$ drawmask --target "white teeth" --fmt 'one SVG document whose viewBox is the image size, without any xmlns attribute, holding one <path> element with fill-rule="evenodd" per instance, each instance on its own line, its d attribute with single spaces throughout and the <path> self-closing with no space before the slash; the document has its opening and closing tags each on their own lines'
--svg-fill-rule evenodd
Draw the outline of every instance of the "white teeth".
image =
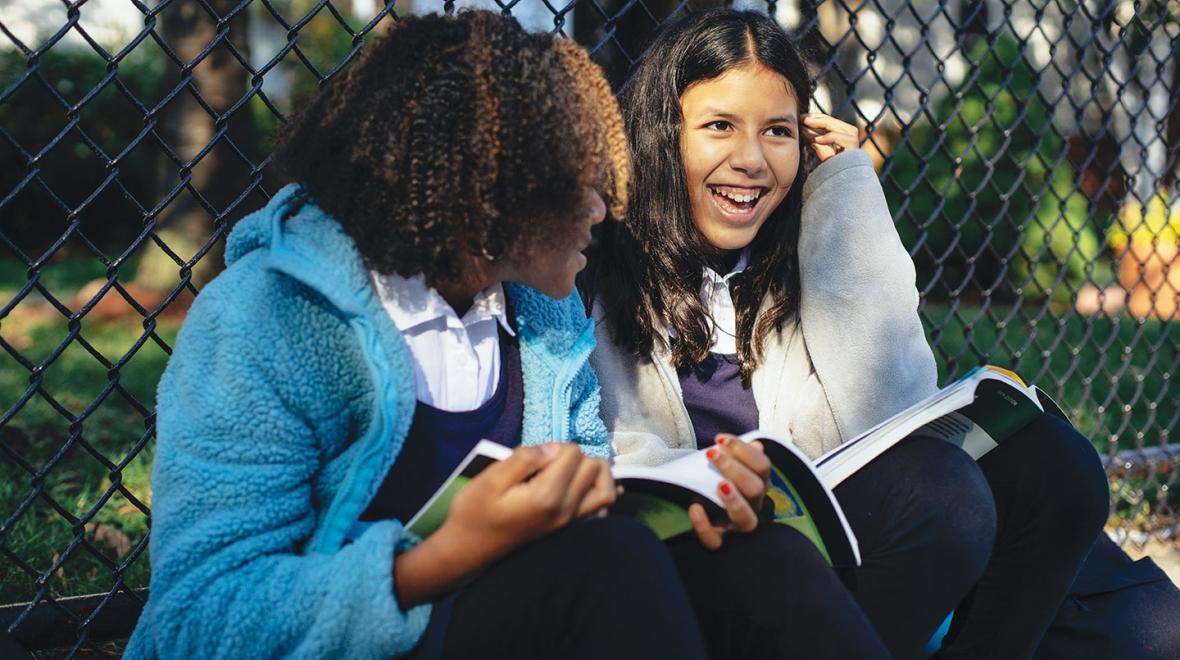
<svg viewBox="0 0 1180 660">
<path fill-rule="evenodd" d="M 737 203 L 748 203 L 757 200 L 761 196 L 759 192 L 752 193 L 745 195 L 724 192 L 716 189 L 715 192 Z"/>
</svg>

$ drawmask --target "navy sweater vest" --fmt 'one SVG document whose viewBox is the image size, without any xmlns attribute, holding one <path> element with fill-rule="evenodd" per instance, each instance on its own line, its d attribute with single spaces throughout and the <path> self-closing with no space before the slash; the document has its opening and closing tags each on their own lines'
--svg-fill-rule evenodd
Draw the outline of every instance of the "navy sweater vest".
<svg viewBox="0 0 1180 660">
<path fill-rule="evenodd" d="M 757 406 L 752 390 L 743 386 L 737 356 L 711 353 L 704 361 L 678 374 L 682 392 L 683 401 L 693 425 L 698 448 L 705 448 L 714 445 L 716 433 L 729 433 L 738 435 L 757 428 L 759 419 Z"/>
<path fill-rule="evenodd" d="M 524 410 L 523 381 L 518 342 L 500 328 L 501 369 L 497 387 L 491 399 L 477 409 L 460 412 L 445 411 L 418 401 L 412 423 L 400 454 L 369 506 L 361 516 L 362 520 L 398 519 L 406 524 L 453 471 L 480 439 L 487 439 L 512 448 L 519 443 Z"/>
</svg>

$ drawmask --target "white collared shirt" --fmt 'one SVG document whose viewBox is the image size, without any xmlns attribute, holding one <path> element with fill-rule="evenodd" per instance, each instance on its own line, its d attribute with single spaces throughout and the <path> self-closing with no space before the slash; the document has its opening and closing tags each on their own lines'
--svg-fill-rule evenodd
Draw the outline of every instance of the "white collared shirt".
<svg viewBox="0 0 1180 660">
<path fill-rule="evenodd" d="M 434 288 L 427 286 L 422 275 L 409 278 L 372 272 L 371 276 L 382 305 L 407 342 L 414 362 L 418 401 L 446 411 L 466 411 L 478 408 L 492 397 L 499 383 L 500 357 L 498 327 L 503 327 L 508 334 L 515 335 L 507 318 L 506 294 L 500 282 L 476 294 L 470 309 L 461 318 Z"/>
<path fill-rule="evenodd" d="M 730 280 L 747 267 L 749 260 L 749 248 L 742 251 L 738 261 L 730 272 L 723 276 L 708 267 L 704 268 L 703 279 L 700 294 L 702 301 L 711 314 L 714 322 L 712 333 L 710 352 L 728 355 L 737 354 L 736 329 L 736 312 L 729 288 Z"/>
</svg>

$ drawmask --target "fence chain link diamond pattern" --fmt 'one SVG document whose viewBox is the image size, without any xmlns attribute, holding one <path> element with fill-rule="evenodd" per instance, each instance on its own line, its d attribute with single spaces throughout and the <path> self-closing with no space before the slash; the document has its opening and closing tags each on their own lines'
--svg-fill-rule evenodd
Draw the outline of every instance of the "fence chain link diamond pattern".
<svg viewBox="0 0 1180 660">
<path fill-rule="evenodd" d="M 0 468 L 0 619 L 9 635 L 31 646 L 62 646 L 71 655 L 125 635 L 145 596 L 155 387 L 187 305 L 219 267 L 225 234 L 236 219 L 262 205 L 278 187 L 269 168 L 269 137 L 314 90 L 344 69 L 370 41 L 405 13 L 457 10 L 475 5 L 510 13 L 532 28 L 554 31 L 585 45 L 620 90 L 654 34 L 672 16 L 720 3 L 667 0 L 488 0 L 468 2 L 349 0 L 0 0 Z M 732 2 L 774 15 L 801 41 L 815 65 L 817 109 L 862 126 L 865 147 L 876 160 L 895 219 L 917 267 L 922 315 L 945 382 L 984 362 L 1008 365 L 1055 396 L 1104 456 L 1112 484 L 1111 533 L 1124 543 L 1176 542 L 1180 450 L 1172 443 L 1180 418 L 1180 318 L 1180 6 L 1173 2 L 879 0 L 796 2 Z"/>
</svg>

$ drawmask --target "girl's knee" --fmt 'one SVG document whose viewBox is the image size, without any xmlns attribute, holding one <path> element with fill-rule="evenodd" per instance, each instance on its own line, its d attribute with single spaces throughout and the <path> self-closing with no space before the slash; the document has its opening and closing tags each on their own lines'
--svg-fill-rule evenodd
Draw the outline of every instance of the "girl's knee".
<svg viewBox="0 0 1180 660">
<path fill-rule="evenodd" d="M 826 561 L 816 545 L 807 537 L 793 528 L 779 523 L 763 522 L 753 538 L 756 542 L 754 546 L 754 559 L 764 559 L 768 561 L 780 560 L 784 557 L 790 557 L 794 564 L 807 566 L 826 565 Z"/>
<path fill-rule="evenodd" d="M 795 529 L 779 523 L 763 522 L 754 533 L 746 535 L 730 535 L 724 542 L 730 546 L 726 562 L 743 574 L 760 576 L 756 581 L 746 580 L 743 589 L 751 589 L 756 592 L 779 593 L 784 589 L 807 589 L 807 585 L 827 585 L 834 588 L 839 586 L 839 578 L 818 548 L 811 540 Z M 725 554 L 725 546 L 717 556 Z"/>
<path fill-rule="evenodd" d="M 1018 440 L 1021 444 L 1016 454 L 1027 453 L 1023 460 L 1030 461 L 1038 476 L 1044 480 L 1041 506 L 1051 507 L 1069 527 L 1089 539 L 1102 528 L 1109 514 L 1109 487 L 1100 457 L 1088 439 L 1066 422 L 1047 414 L 1031 423 Z"/>
<path fill-rule="evenodd" d="M 636 544 L 659 543 L 658 537 L 647 527 L 631 518 L 617 515 L 610 515 L 605 517 L 573 521 L 565 531 L 573 537 L 574 542 L 594 545 L 607 549 L 616 549 Z"/>
<path fill-rule="evenodd" d="M 1050 414 L 1043 414 L 1031 422 L 1017 434 L 1016 440 L 1020 443 L 1020 450 L 1039 457 L 1048 459 L 1064 465 L 1068 465 L 1080 472 L 1088 472 L 1091 476 L 1102 471 L 1101 459 L 1090 441 L 1070 424 Z"/>
<path fill-rule="evenodd" d="M 919 521 L 914 530 L 916 542 L 926 546 L 926 551 L 941 563 L 956 571 L 967 573 L 980 573 L 990 556 L 997 529 L 997 516 L 994 496 L 983 473 L 973 459 L 958 447 L 940 440 L 916 439 L 910 451 L 914 460 L 913 516 Z"/>
<path fill-rule="evenodd" d="M 648 528 L 628 518 L 620 516 L 608 516 L 601 519 L 578 521 L 547 537 L 548 565 L 560 566 L 560 580 L 573 583 L 585 602 L 606 602 L 616 599 L 628 599 L 631 608 L 653 607 L 687 607 L 687 600 L 676 567 L 663 542 Z"/>
<path fill-rule="evenodd" d="M 577 557 L 578 561 L 601 565 L 602 570 L 617 573 L 625 567 L 632 567 L 638 572 L 654 564 L 669 564 L 669 558 L 663 543 L 650 529 L 632 519 L 621 516 L 608 516 L 604 518 L 573 522 L 563 533 L 563 547 L 567 549 L 570 557 Z"/>
<path fill-rule="evenodd" d="M 981 545 L 989 549 L 994 538 L 996 523 L 995 499 L 985 476 L 976 463 L 968 454 L 952 444 L 939 440 L 923 440 L 924 444 L 919 466 L 922 472 L 918 492 L 919 500 L 929 516 L 930 523 L 938 527 L 950 538 L 958 538 L 971 545 Z"/>
</svg>

